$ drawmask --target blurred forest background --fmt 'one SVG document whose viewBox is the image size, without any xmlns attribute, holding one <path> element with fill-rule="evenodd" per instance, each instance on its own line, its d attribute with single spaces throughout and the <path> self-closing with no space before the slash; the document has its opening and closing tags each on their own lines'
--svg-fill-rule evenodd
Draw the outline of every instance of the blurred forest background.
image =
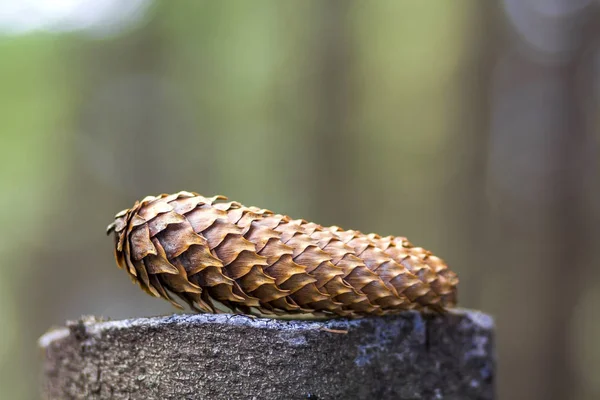
<svg viewBox="0 0 600 400">
<path fill-rule="evenodd" d="M 600 2 L 593 0 L 483 0 L 273 1 L 28 0 L 0 2 L 0 260 L 0 399 L 36 399 L 40 353 L 35 340 L 50 327 L 86 313 L 118 318 L 172 313 L 169 303 L 144 295 L 114 264 L 111 239 L 104 234 L 115 213 L 148 194 L 189 190 L 207 195 L 224 194 L 235 200 L 322 223 L 384 234 L 404 235 L 446 259 L 461 276 L 461 306 L 482 309 L 496 316 L 499 364 L 498 387 L 499 399 L 600 399 L 600 182 L 598 156 L 600 145 Z"/>
</svg>

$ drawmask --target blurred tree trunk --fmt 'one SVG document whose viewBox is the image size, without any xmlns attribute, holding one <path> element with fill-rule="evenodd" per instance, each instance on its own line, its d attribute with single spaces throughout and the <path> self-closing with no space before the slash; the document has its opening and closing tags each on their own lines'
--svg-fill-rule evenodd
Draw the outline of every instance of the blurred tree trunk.
<svg viewBox="0 0 600 400">
<path fill-rule="evenodd" d="M 315 3 L 313 19 L 314 25 L 312 41 L 312 58 L 315 65 L 315 75 L 311 76 L 309 84 L 312 89 L 311 103 L 308 108 L 314 111 L 314 130 L 310 136 L 309 148 L 313 150 L 311 170 L 312 186 L 309 190 L 313 192 L 312 207 L 315 212 L 315 220 L 327 225 L 347 223 L 356 209 L 355 197 L 359 188 L 351 186 L 353 181 L 349 175 L 353 172 L 357 149 L 354 134 L 347 123 L 354 99 L 351 95 L 349 68 L 353 61 L 352 46 L 353 35 L 348 24 L 348 12 L 355 2 L 346 0 L 334 0 Z"/>
<path fill-rule="evenodd" d="M 561 82 L 564 91 L 563 102 L 564 123 L 560 127 L 560 135 L 550 152 L 555 164 L 556 175 L 549 186 L 554 185 L 553 199 L 548 214 L 552 238 L 548 243 L 556 243 L 554 249 L 548 252 L 548 261 L 552 266 L 552 273 L 548 274 L 549 286 L 553 287 L 554 293 L 550 293 L 549 307 L 545 310 L 550 320 L 547 339 L 549 344 L 542 363 L 548 366 L 549 380 L 553 385 L 546 386 L 544 394 L 559 399 L 571 397 L 573 392 L 578 390 L 581 382 L 573 368 L 572 356 L 573 324 L 573 312 L 583 296 L 583 281 L 586 270 L 598 259 L 593 257 L 594 235 L 593 205 L 586 201 L 597 189 L 600 178 L 596 167 L 598 158 L 597 137 L 597 127 L 590 124 L 590 112 L 595 113 L 590 83 L 597 79 L 598 70 L 594 70 L 595 55 L 600 29 L 600 12 L 593 8 L 589 14 L 578 15 L 579 22 L 585 26 L 580 37 L 573 45 L 576 50 L 570 61 L 555 72 L 556 79 Z"/>
<path fill-rule="evenodd" d="M 464 91 L 464 100 L 461 105 L 457 126 L 453 127 L 450 149 L 447 153 L 447 163 L 459 166 L 458 173 L 445 184 L 449 201 L 444 202 L 447 221 L 442 228 L 446 230 L 447 240 L 445 253 L 452 264 L 460 273 L 460 302 L 463 306 L 478 308 L 482 306 L 482 292 L 488 271 L 492 267 L 489 262 L 489 207 L 486 192 L 486 187 L 491 111 L 492 72 L 496 61 L 496 53 L 499 42 L 499 19 L 501 10 L 495 2 L 480 2 L 477 6 L 469 9 L 469 30 L 470 45 L 464 68 L 460 72 L 460 81 Z"/>
<path fill-rule="evenodd" d="M 589 216 L 591 211 L 584 198 L 591 192 L 585 183 L 590 181 L 590 173 L 595 174 L 593 167 L 595 149 L 584 112 L 589 107 L 582 103 L 589 100 L 581 92 L 592 78 L 585 65 L 590 63 L 588 47 L 589 32 L 575 30 L 567 35 L 570 46 L 565 58 L 552 61 L 519 50 L 523 43 L 512 43 L 504 53 L 496 70 L 493 134 L 490 153 L 489 185 L 493 209 L 491 266 L 483 300 L 490 299 L 491 311 L 497 315 L 501 373 L 499 386 L 501 398 L 562 399 L 572 398 L 578 383 L 568 356 L 570 330 L 572 325 L 572 313 L 580 298 L 582 272 L 591 261 Z M 581 26 L 590 16 L 580 12 L 569 15 L 570 20 L 556 19 L 564 33 L 567 26 Z"/>
</svg>

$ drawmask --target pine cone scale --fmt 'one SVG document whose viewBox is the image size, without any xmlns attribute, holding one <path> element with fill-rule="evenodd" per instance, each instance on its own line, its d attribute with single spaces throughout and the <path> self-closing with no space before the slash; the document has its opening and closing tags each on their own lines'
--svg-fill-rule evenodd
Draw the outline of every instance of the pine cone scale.
<svg viewBox="0 0 600 400">
<path fill-rule="evenodd" d="M 411 309 L 440 311 L 455 305 L 457 278 L 444 262 L 426 250 L 412 246 L 405 238 L 363 234 L 357 231 L 345 231 L 338 227 L 325 227 L 300 219 L 294 219 L 263 209 L 243 206 L 236 202 L 224 202 L 225 197 L 206 198 L 191 192 L 181 192 L 173 195 L 150 196 L 117 214 L 107 231 L 115 234 L 115 257 L 118 265 L 149 294 L 163 298 L 178 306 L 169 292 L 181 298 L 193 308 L 202 312 L 217 312 L 225 307 L 233 311 L 250 312 L 279 315 L 305 313 L 317 316 L 347 316 L 382 315 Z"/>
</svg>

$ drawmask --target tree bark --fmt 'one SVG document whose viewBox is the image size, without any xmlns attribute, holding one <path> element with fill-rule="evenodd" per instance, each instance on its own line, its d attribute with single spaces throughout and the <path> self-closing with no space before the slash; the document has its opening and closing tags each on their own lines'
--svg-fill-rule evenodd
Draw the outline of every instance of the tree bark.
<svg viewBox="0 0 600 400">
<path fill-rule="evenodd" d="M 46 334 L 39 341 L 45 355 L 42 391 L 45 399 L 383 399 L 493 399 L 495 369 L 492 318 L 474 311 L 457 310 L 442 316 L 432 316 L 409 312 L 394 316 L 349 320 L 341 319 L 325 321 L 283 321 L 236 315 L 179 315 L 118 321 L 102 321 L 92 318 L 83 318 Z"/>
</svg>

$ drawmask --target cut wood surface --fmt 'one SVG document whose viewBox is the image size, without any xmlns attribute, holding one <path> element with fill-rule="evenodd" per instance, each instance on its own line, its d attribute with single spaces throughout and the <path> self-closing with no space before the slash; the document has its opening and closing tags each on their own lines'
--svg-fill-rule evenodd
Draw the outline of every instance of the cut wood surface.
<svg viewBox="0 0 600 400">
<path fill-rule="evenodd" d="M 90 317 L 68 323 L 67 327 L 52 330 L 39 339 L 44 355 L 42 394 L 46 399 L 322 399 L 493 399 L 495 369 L 492 318 L 476 311 L 456 310 L 444 315 L 425 315 L 415 312 L 407 312 L 392 316 L 322 321 L 288 321 L 248 317 L 243 315 L 212 314 L 178 315 L 117 321 L 103 321 Z"/>
</svg>

